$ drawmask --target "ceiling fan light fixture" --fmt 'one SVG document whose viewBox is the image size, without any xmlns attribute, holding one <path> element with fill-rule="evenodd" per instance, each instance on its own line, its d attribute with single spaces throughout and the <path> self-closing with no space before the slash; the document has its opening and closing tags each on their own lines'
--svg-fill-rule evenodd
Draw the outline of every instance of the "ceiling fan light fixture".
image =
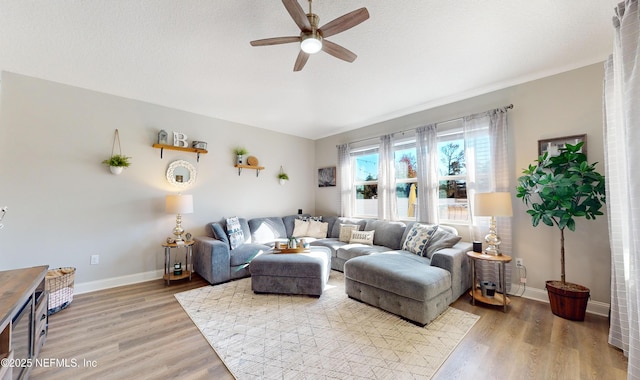
<svg viewBox="0 0 640 380">
<path fill-rule="evenodd" d="M 301 50 L 308 54 L 313 54 L 317 53 L 321 50 L 323 45 L 322 40 L 320 36 L 316 34 L 309 34 L 306 36 L 304 36 L 301 42 Z"/>
</svg>

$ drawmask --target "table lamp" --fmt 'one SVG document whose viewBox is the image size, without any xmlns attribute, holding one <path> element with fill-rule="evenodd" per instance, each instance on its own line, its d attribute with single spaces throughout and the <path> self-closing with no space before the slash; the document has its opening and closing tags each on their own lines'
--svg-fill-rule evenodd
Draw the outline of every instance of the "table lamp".
<svg viewBox="0 0 640 380">
<path fill-rule="evenodd" d="M 474 210 L 474 216 L 489 216 L 491 217 L 490 221 L 489 232 L 485 237 L 485 241 L 487 244 L 487 248 L 485 249 L 485 253 L 491 255 L 501 255 L 498 248 L 501 242 L 501 240 L 497 234 L 495 216 L 512 216 L 512 211 L 511 194 L 508 192 L 495 192 L 491 193 L 478 193 L 475 195 Z"/>
<path fill-rule="evenodd" d="M 180 242 L 184 241 L 183 236 L 184 230 L 181 225 L 182 214 L 188 214 L 193 213 L 193 199 L 192 195 L 186 195 L 179 194 L 175 195 L 166 195 L 166 212 L 172 214 L 177 214 L 176 221 L 176 225 L 174 229 L 173 228 L 173 233 L 176 237 L 176 242 Z"/>
</svg>

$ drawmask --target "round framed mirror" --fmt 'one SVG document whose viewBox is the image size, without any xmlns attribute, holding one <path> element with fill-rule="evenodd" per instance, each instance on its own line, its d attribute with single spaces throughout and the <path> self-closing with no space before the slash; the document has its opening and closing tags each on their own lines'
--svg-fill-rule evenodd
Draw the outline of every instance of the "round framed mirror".
<svg viewBox="0 0 640 380">
<path fill-rule="evenodd" d="M 179 187 L 186 187 L 190 186 L 195 183 L 196 177 L 196 170 L 194 166 L 190 163 L 186 161 L 182 160 L 178 160 L 171 163 L 168 168 L 166 173 L 166 177 L 169 183 Z"/>
</svg>

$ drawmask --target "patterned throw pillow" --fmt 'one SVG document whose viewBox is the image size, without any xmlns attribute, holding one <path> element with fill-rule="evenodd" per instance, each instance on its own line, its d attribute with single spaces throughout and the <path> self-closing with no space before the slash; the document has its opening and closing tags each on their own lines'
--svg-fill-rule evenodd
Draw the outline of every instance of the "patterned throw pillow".
<svg viewBox="0 0 640 380">
<path fill-rule="evenodd" d="M 412 227 L 408 233 L 404 243 L 402 249 L 413 253 L 418 255 L 422 255 L 430 240 L 438 228 L 438 225 L 428 225 L 417 223 L 415 223 Z"/>
<path fill-rule="evenodd" d="M 298 218 L 304 221 L 315 221 L 322 222 L 322 216 L 302 216 Z"/>
<path fill-rule="evenodd" d="M 340 224 L 340 228 L 339 241 L 347 243 L 349 243 L 349 242 L 351 238 L 351 231 L 358 231 L 359 229 L 359 225 L 349 224 Z"/>
<path fill-rule="evenodd" d="M 309 220 L 309 227 L 307 232 L 307 236 L 320 239 L 327 237 L 328 223 L 313 220 Z"/>
<path fill-rule="evenodd" d="M 375 231 L 376 230 L 366 231 L 360 231 L 352 230 L 350 239 L 349 243 L 351 244 L 358 243 L 369 245 L 373 245 L 373 239 Z"/>
<path fill-rule="evenodd" d="M 227 233 L 229 237 L 230 248 L 234 249 L 240 246 L 244 243 L 244 234 L 242 229 L 240 225 L 238 217 L 234 217 L 226 219 Z"/>
</svg>

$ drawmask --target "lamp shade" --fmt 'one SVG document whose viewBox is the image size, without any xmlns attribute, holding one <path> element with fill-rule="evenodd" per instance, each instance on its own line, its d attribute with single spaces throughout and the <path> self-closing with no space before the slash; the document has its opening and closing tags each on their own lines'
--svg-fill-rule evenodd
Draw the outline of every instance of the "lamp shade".
<svg viewBox="0 0 640 380">
<path fill-rule="evenodd" d="M 184 195 L 179 194 L 175 195 L 166 195 L 166 212 L 172 214 L 188 214 L 193 213 L 193 199 L 192 195 Z"/>
<path fill-rule="evenodd" d="M 512 216 L 513 214 L 512 210 L 511 195 L 509 192 L 495 192 L 491 193 L 479 193 L 475 194 L 474 213 L 477 216 Z"/>
</svg>

